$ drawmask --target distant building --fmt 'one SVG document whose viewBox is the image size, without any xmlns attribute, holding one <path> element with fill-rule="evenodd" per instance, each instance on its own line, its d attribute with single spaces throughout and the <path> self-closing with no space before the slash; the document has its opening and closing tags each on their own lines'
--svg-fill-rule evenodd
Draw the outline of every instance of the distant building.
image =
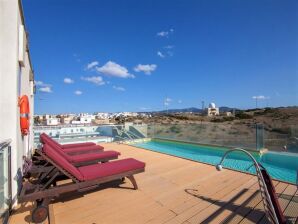
<svg viewBox="0 0 298 224">
<path fill-rule="evenodd" d="M 207 109 L 207 116 L 211 117 L 214 116 L 218 116 L 219 114 L 219 109 L 220 108 L 216 107 L 215 103 L 210 103 L 208 108 Z"/>
<path fill-rule="evenodd" d="M 53 117 L 51 117 L 47 119 L 46 118 L 45 125 L 51 126 L 54 125 L 59 125 L 60 123 L 60 118 Z"/>
<path fill-rule="evenodd" d="M 98 118 L 94 120 L 94 123 L 97 124 L 110 124 L 110 122 L 109 118 Z"/>
<path fill-rule="evenodd" d="M 86 114 L 79 114 L 81 115 L 77 118 L 71 121 L 72 124 L 91 124 L 93 120 L 94 121 L 95 120 L 95 116 L 94 115 Z"/>
<path fill-rule="evenodd" d="M 73 117 L 62 117 L 61 119 L 61 123 L 66 124 L 70 124 L 73 119 Z"/>
<path fill-rule="evenodd" d="M 228 117 L 232 117 L 233 115 L 233 113 L 231 112 L 226 112 L 226 116 Z"/>
</svg>

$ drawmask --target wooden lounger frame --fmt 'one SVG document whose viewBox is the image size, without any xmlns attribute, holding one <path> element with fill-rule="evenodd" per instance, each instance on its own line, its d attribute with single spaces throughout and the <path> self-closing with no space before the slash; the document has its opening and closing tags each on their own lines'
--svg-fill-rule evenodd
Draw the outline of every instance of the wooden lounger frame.
<svg viewBox="0 0 298 224">
<path fill-rule="evenodd" d="M 75 191 L 82 192 L 93 189 L 97 188 L 101 184 L 116 180 L 121 180 L 125 177 L 129 179 L 133 186 L 135 190 L 139 188 L 133 175 L 146 171 L 144 168 L 126 172 L 120 174 L 99 178 L 94 180 L 86 181 L 81 181 L 72 175 L 56 163 L 45 154 L 43 152 L 39 151 L 40 156 L 51 165 L 43 170 L 36 184 L 34 184 L 27 182 L 24 183 L 17 200 L 21 203 L 31 201 L 37 201 L 37 207 L 32 213 L 32 217 L 33 221 L 38 222 L 45 220 L 48 215 L 47 211 L 48 205 L 52 199 L 64 193 Z M 58 177 L 62 175 L 65 176 L 72 180 L 72 182 L 64 183 L 66 184 L 57 185 Z M 46 214 L 43 214 L 41 218 L 38 216 L 41 212 L 36 210 L 40 209 L 46 209 Z M 37 214 L 37 217 L 33 216 Z"/>
</svg>

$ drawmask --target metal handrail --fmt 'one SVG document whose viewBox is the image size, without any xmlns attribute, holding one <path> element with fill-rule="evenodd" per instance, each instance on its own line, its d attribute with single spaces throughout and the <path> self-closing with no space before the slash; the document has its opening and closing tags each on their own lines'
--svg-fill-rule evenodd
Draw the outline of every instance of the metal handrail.
<svg viewBox="0 0 298 224">
<path fill-rule="evenodd" d="M 255 158 L 247 151 L 243 149 L 239 148 L 234 148 L 236 149 L 233 149 L 226 151 L 221 160 L 219 164 L 216 165 L 216 168 L 219 172 L 220 171 L 223 169 L 222 164 L 224 160 L 228 154 L 235 151 L 239 151 L 245 153 L 253 162 L 253 164 L 255 167 L 258 179 L 259 185 L 262 190 L 263 187 L 264 191 L 263 193 L 261 189 L 261 194 L 263 201 L 264 208 L 267 216 L 274 219 L 272 221 L 276 224 L 280 223 L 279 222 L 273 205 L 268 191 L 267 186 L 264 179 L 259 165 Z M 269 202 L 268 208 L 269 207 L 270 209 L 270 213 L 268 210 L 266 206 L 266 201 Z M 273 217 L 269 214 L 272 213 Z M 270 200 L 266 200 L 267 197 Z M 265 195 L 262 194 L 265 193 Z"/>
<path fill-rule="evenodd" d="M 0 143 L 0 150 L 2 150 L 6 147 L 9 146 L 12 140 L 11 139 L 7 139 L 1 142 Z"/>
</svg>

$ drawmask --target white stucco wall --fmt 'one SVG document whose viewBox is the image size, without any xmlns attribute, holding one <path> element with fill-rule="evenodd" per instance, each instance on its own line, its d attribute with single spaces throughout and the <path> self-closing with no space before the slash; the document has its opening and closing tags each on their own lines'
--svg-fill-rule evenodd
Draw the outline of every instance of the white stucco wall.
<svg viewBox="0 0 298 224">
<path fill-rule="evenodd" d="M 34 107 L 33 103 L 34 97 L 31 93 L 29 77 L 31 70 L 28 52 L 26 52 L 24 63 L 24 67 L 20 67 L 18 60 L 19 31 L 19 27 L 22 23 L 22 19 L 18 0 L 0 0 L 0 28 L 1 32 L 0 39 L 0 128 L 0 141 L 7 139 L 11 139 L 12 161 L 12 191 L 13 203 L 15 204 L 17 200 L 18 184 L 20 184 L 21 173 L 23 160 L 22 159 L 23 155 L 29 155 L 33 145 L 33 133 L 32 131 Z M 18 97 L 24 94 L 28 95 L 30 102 L 31 123 L 30 136 L 22 137 L 20 130 L 18 99 Z"/>
</svg>

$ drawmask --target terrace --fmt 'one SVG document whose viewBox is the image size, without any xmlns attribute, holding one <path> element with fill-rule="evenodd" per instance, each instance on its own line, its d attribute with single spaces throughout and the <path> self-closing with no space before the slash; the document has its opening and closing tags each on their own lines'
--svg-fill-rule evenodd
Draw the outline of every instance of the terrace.
<svg viewBox="0 0 298 224">
<path fill-rule="evenodd" d="M 75 224 L 94 223 L 187 223 L 269 223 L 265 215 L 256 177 L 252 175 L 230 170 L 219 172 L 213 166 L 171 156 L 150 151 L 123 144 L 107 143 L 103 145 L 108 149 L 114 149 L 121 152 L 121 158 L 127 158 L 131 157 L 146 162 L 146 171 L 135 176 L 140 190 L 131 190 L 131 184 L 127 182 L 118 187 L 112 183 L 102 186 L 102 190 L 94 190 L 89 192 L 68 194 L 58 198 L 50 204 L 50 213 L 48 223 L 71 223 Z M 279 181 L 274 181 L 279 200 L 285 215 L 294 223 L 298 212 L 298 195 L 297 186 Z M 20 205 L 10 218 L 10 223 L 31 223 L 30 214 L 33 205 L 29 203 Z"/>
</svg>

